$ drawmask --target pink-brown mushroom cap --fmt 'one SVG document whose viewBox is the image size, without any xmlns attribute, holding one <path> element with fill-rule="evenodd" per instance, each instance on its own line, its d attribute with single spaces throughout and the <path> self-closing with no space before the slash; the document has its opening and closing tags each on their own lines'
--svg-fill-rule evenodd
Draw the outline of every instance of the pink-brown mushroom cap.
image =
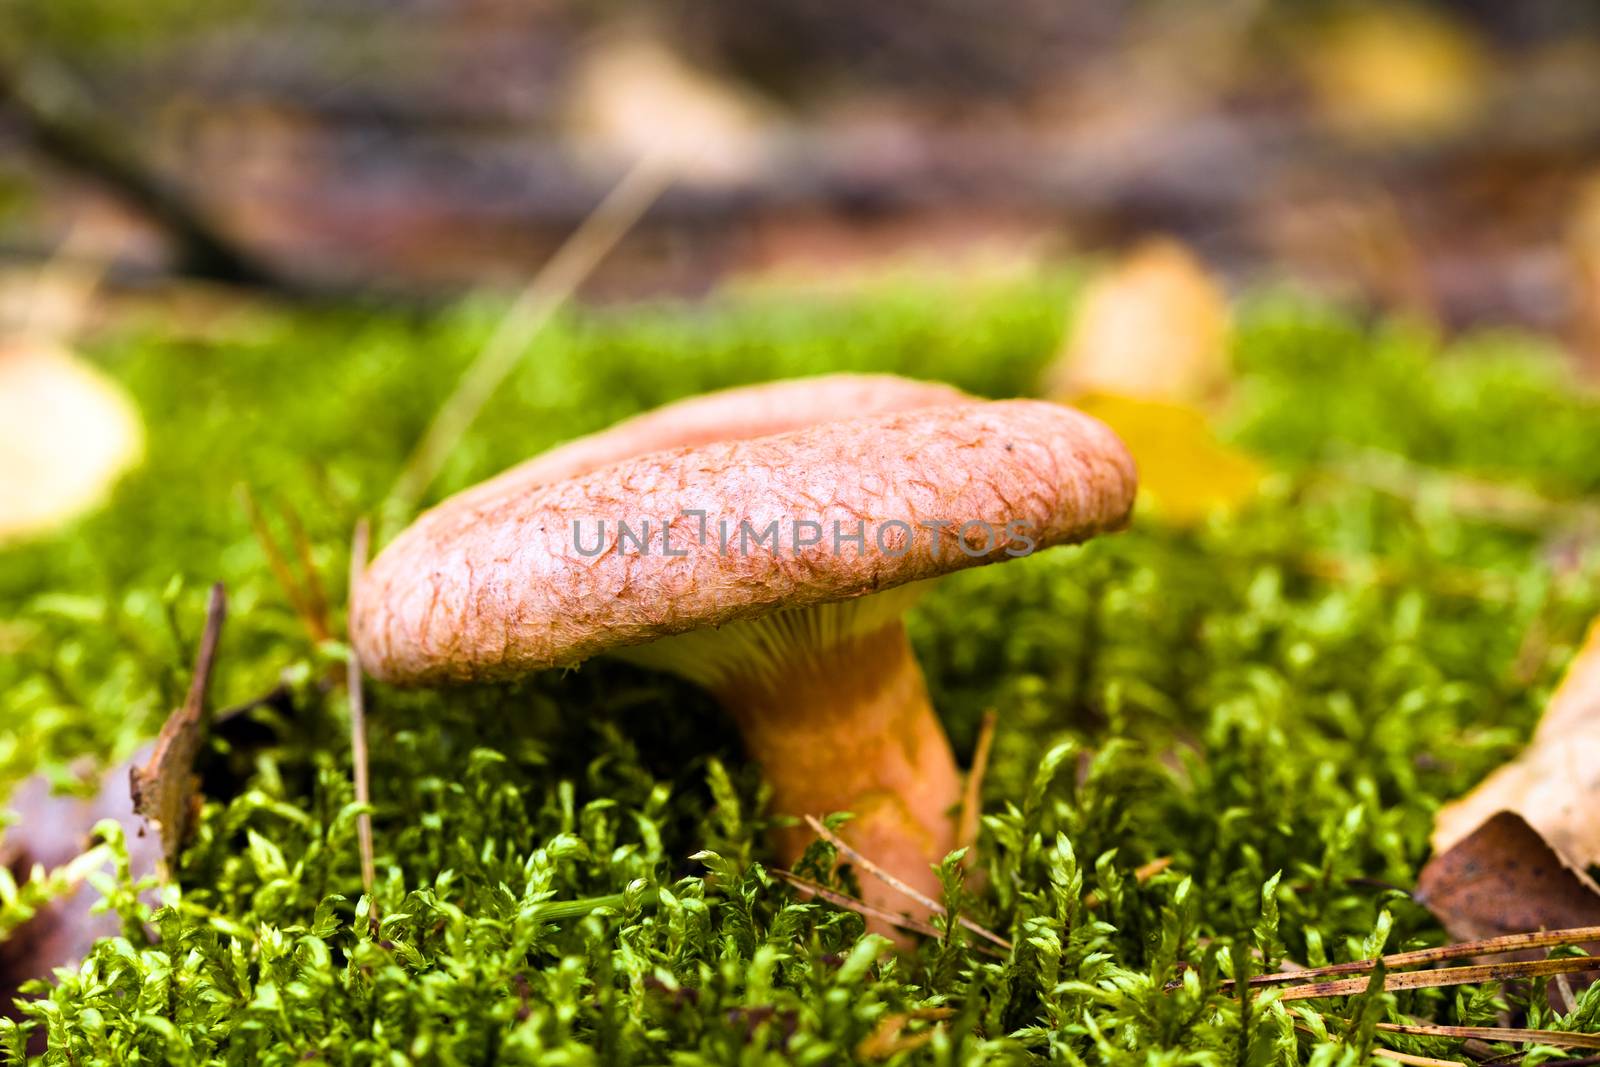
<svg viewBox="0 0 1600 1067">
<path fill-rule="evenodd" d="M 398 683 L 505 678 L 542 668 L 574 664 L 602 652 L 785 609 L 844 600 L 1043 548 L 1082 541 L 1126 524 L 1137 488 L 1133 461 L 1113 431 L 1086 415 L 1050 403 L 1018 400 L 959 404 L 851 418 L 771 435 L 652 452 L 550 482 L 507 478 L 493 495 L 474 490 L 445 503 L 400 535 L 371 565 L 357 593 L 351 634 L 364 664 L 375 676 Z M 721 548 L 718 521 L 762 532 L 775 520 L 783 532 L 798 520 L 823 524 L 824 542 L 798 551 Z M 574 522 L 592 539 L 600 521 L 608 522 L 607 542 L 615 542 L 615 522 L 648 520 L 656 543 L 649 554 L 608 549 L 590 557 L 576 548 Z M 972 556 L 955 542 L 959 526 L 983 522 L 998 534 L 987 552 Z M 834 550 L 835 523 L 851 535 L 865 522 L 867 551 Z M 898 527 L 881 552 L 873 532 L 895 521 L 913 526 L 909 545 Z M 661 521 L 671 522 L 673 556 L 659 551 Z M 696 510 L 706 512 L 710 536 L 700 542 Z M 1020 524 L 1032 546 L 1006 533 L 1007 524 Z M 951 522 L 939 535 L 917 523 Z"/>
<path fill-rule="evenodd" d="M 867 415 L 978 401 L 974 397 L 950 385 L 883 374 L 840 373 L 729 388 L 691 397 L 635 415 L 598 432 L 575 439 L 533 457 L 459 493 L 446 503 L 449 515 L 464 517 L 476 503 L 491 503 L 519 491 L 581 475 L 604 466 L 655 451 L 788 432 L 825 422 Z"/>
</svg>

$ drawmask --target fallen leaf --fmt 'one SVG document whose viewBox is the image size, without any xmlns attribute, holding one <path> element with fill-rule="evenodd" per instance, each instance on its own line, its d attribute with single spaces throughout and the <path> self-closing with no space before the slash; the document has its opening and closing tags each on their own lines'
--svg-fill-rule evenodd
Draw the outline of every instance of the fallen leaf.
<svg viewBox="0 0 1600 1067">
<path fill-rule="evenodd" d="M 1143 243 L 1089 286 L 1063 353 L 1047 376 L 1047 395 L 1092 414 L 1116 430 L 1140 466 L 1140 509 L 1174 525 L 1192 525 L 1216 510 L 1233 510 L 1255 497 L 1265 472 L 1259 461 L 1218 438 L 1208 412 L 1225 395 L 1230 377 L 1228 360 L 1229 310 L 1223 289 L 1194 254 L 1174 240 L 1158 239 Z"/>
<path fill-rule="evenodd" d="M 886 1059 L 901 1053 L 914 1050 L 929 1042 L 937 1031 L 939 1022 L 952 1017 L 955 1013 L 952 1008 L 936 1007 L 886 1015 L 879 1022 L 872 1032 L 857 1045 L 856 1054 L 859 1059 L 871 1061 Z M 905 1028 L 915 1021 L 934 1021 L 935 1026 L 904 1036 Z"/>
<path fill-rule="evenodd" d="M 14 340 L 0 343 L 0 541 L 46 533 L 98 505 L 122 472 L 138 461 L 143 449 L 143 431 L 137 412 L 120 387 L 62 348 L 41 342 Z"/>
<path fill-rule="evenodd" d="M 1600 888 L 1580 869 L 1574 869 L 1517 813 L 1502 810 L 1444 852 L 1435 856 L 1421 871 L 1415 895 L 1457 940 L 1475 940 L 1528 931 L 1600 926 Z M 1517 959 L 1543 958 L 1542 949 L 1513 955 Z M 1588 950 L 1595 954 L 1600 945 L 1590 945 Z"/>
<path fill-rule="evenodd" d="M 209 733 L 210 717 L 206 705 L 206 695 L 226 604 L 223 586 L 219 582 L 211 588 L 206 620 L 191 684 L 183 704 L 171 713 L 161 730 L 148 761 L 142 767 L 134 766 L 129 775 L 134 810 L 158 831 L 161 843 L 163 876 L 170 878 L 181 849 L 191 834 L 203 800 L 195 764 Z"/>
<path fill-rule="evenodd" d="M 1156 238 L 1137 245 L 1112 267 L 1093 280 L 1085 292 L 1065 350 L 1051 371 L 1046 390 L 1052 397 L 1067 399 L 1084 394 L 1110 394 L 1190 405 L 1202 403 L 1226 387 L 1230 377 L 1227 355 L 1230 317 L 1225 292 L 1195 254 L 1174 239 Z"/>
<path fill-rule="evenodd" d="M 14 1018 L 13 1000 L 21 983 L 48 976 L 55 967 L 69 966 L 84 956 L 98 938 L 121 933 L 121 918 L 114 913 L 92 913 L 100 894 L 85 881 L 89 872 L 111 869 L 109 858 L 89 855 L 90 863 L 83 863 L 95 825 L 105 819 L 114 819 L 122 825 L 134 878 L 154 872 L 160 853 L 154 837 L 143 836 L 126 787 L 127 764 L 105 772 L 93 797 L 61 795 L 45 775 L 35 775 L 21 782 L 5 805 L 18 819 L 0 835 L 0 860 L 19 883 L 25 883 L 35 871 L 46 880 L 61 879 L 72 891 L 53 900 L 4 935 L 0 943 L 0 1013 Z"/>
<path fill-rule="evenodd" d="M 679 180 L 707 185 L 732 184 L 754 178 L 764 160 L 765 111 L 746 93 L 688 62 L 651 34 L 629 28 L 600 36 L 580 61 L 568 105 L 568 122 L 576 142 L 624 166 L 645 158 L 666 165 Z"/>
<path fill-rule="evenodd" d="M 1092 415 L 1114 428 L 1136 459 L 1139 470 L 1140 508 L 1153 512 L 1158 518 L 1175 525 L 1193 525 L 1216 510 L 1232 510 L 1256 496 L 1266 469 L 1251 455 L 1220 440 L 1203 411 L 1175 403 L 1109 394 L 1090 394 L 1076 398 L 1071 405 Z"/>
<path fill-rule="evenodd" d="M 1488 61 L 1481 43 L 1458 19 L 1410 4 L 1362 5 L 1319 23 L 1302 39 L 1301 60 L 1321 113 L 1341 132 L 1364 140 L 1445 135 L 1468 125 L 1483 109 Z"/>
<path fill-rule="evenodd" d="M 1516 759 L 1495 771 L 1466 797 L 1442 809 L 1436 818 L 1433 845 L 1436 853 L 1443 854 L 1502 811 L 1518 813 L 1570 868 L 1581 871 L 1600 863 L 1600 782 L 1600 622 L 1597 618 L 1548 705 L 1528 747 Z"/>
</svg>

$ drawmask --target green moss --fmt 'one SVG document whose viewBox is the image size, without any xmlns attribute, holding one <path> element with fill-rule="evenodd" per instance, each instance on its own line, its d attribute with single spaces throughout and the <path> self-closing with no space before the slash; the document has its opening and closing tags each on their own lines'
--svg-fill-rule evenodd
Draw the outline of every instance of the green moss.
<svg viewBox="0 0 1600 1067">
<path fill-rule="evenodd" d="M 1600 487 L 1600 410 L 1523 342 L 1488 337 L 1441 353 L 1426 335 L 1272 298 L 1247 309 L 1236 351 L 1244 382 L 1234 431 L 1280 468 L 1266 498 L 1246 513 L 1187 534 L 1152 528 L 943 581 L 913 614 L 913 639 L 960 754 L 969 754 L 983 708 L 1001 711 L 976 867 L 951 898 L 1018 947 L 998 960 L 950 939 L 899 958 L 849 913 L 801 900 L 763 870 L 759 784 L 708 699 L 690 687 L 622 664 L 598 663 L 516 687 L 405 694 L 377 687 L 370 693 L 379 888 L 361 900 L 342 696 L 319 684 L 341 649 L 313 644 L 272 579 L 237 496 L 247 483 L 279 526 L 293 506 L 336 603 L 351 524 L 382 497 L 431 412 L 492 324 L 488 306 L 421 321 L 336 314 L 259 315 L 234 335 L 200 343 L 130 326 L 94 346 L 93 356 L 132 388 L 150 424 L 149 460 L 106 510 L 59 539 L 0 554 L 0 604 L 24 645 L 0 666 L 0 776 L 7 782 L 83 753 L 122 757 L 152 732 L 181 691 L 208 581 L 227 581 L 232 607 L 214 684 L 218 704 L 237 703 L 287 680 L 293 708 L 256 712 L 275 740 L 235 757 L 229 798 L 211 803 L 170 905 L 148 916 L 160 939 L 108 939 L 4 1037 L 15 1062 L 31 1028 L 49 1030 L 48 1063 L 841 1062 L 890 1015 L 940 1005 L 955 1011 L 931 1039 L 894 1055 L 926 1063 L 1043 1057 L 1081 1063 L 1360 1063 L 1372 1022 L 1401 1013 L 1465 1024 L 1493 1018 L 1493 998 L 1426 991 L 1322 1003 L 1304 1019 L 1274 1005 L 1244 1013 L 1217 983 L 1282 955 L 1309 964 L 1443 941 L 1443 931 L 1404 894 L 1425 856 L 1433 810 L 1517 750 L 1600 592 L 1593 569 L 1552 574 L 1545 530 L 1496 524 L 1331 477 L 1328 464 L 1368 449 L 1571 494 Z M 832 369 L 879 369 L 949 380 L 989 396 L 1028 393 L 1054 348 L 1068 284 L 1048 281 L 973 291 L 904 287 L 841 301 L 780 299 L 586 313 L 560 322 L 463 443 L 439 490 L 461 487 L 532 451 L 675 397 L 722 385 Z M 1530 688 L 1512 669 L 1535 618 L 1549 637 Z M 1392 1048 L 1451 1056 L 1450 1043 L 1395 1038 Z M 1562 1025 L 1595 1025 L 1598 985 Z M 1157 856 L 1173 865 L 1143 886 L 1131 872 Z M 123 882 L 113 899 L 135 918 L 145 909 Z"/>
</svg>

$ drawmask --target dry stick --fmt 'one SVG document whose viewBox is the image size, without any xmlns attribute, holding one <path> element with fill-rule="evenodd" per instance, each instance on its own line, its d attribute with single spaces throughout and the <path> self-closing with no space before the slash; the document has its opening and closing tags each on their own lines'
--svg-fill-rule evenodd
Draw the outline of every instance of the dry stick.
<svg viewBox="0 0 1600 1067">
<path fill-rule="evenodd" d="M 1596 970 L 1600 970 L 1600 959 L 1585 957 L 1572 957 L 1523 962 L 1479 965 L 1385 975 L 1383 987 L 1386 991 L 1402 989 L 1435 988 L 1492 981 L 1508 980 Z M 1367 977 L 1292 986 L 1281 991 L 1280 1000 L 1284 1001 L 1359 994 L 1365 992 L 1370 984 Z M 1302 971 L 1293 976 L 1301 979 L 1304 975 Z"/>
<path fill-rule="evenodd" d="M 832 889 L 799 875 L 781 868 L 769 868 L 769 872 L 804 893 L 815 896 L 827 902 L 895 927 L 936 939 L 942 936 L 941 931 L 930 923 L 901 914 L 894 914 Z M 983 945 L 973 945 L 974 950 L 994 958 L 1002 958 L 1001 954 Z"/>
<path fill-rule="evenodd" d="M 356 801 L 363 806 L 370 806 L 367 739 L 363 687 L 363 670 L 353 639 L 348 642 L 347 687 L 350 709 L 354 788 Z M 370 530 L 368 521 L 363 517 L 356 523 L 352 539 L 347 602 L 353 606 L 357 587 L 365 568 L 369 550 Z M 357 827 L 363 887 L 370 897 L 375 883 L 375 862 L 370 811 L 364 811 L 358 816 Z"/>
<path fill-rule="evenodd" d="M 672 174 L 665 164 L 648 158 L 635 163 L 525 287 L 503 317 L 491 337 L 438 410 L 383 504 L 382 516 L 408 516 L 440 472 L 459 439 L 512 370 L 536 335 L 668 186 Z"/>
<path fill-rule="evenodd" d="M 826 827 L 815 816 L 807 815 L 805 821 L 817 835 L 833 845 L 854 863 L 893 889 L 936 914 L 944 915 L 947 911 L 941 904 L 900 880 L 867 858 Z M 1012 943 L 969 919 L 958 915 L 955 920 L 964 928 L 1009 952 L 1013 947 Z"/>
<path fill-rule="evenodd" d="M 1575 1048 L 1600 1049 L 1600 1034 L 1575 1033 L 1543 1029 L 1524 1029 L 1492 1027 L 1451 1026 L 1445 1025 L 1377 1023 L 1377 1029 L 1398 1034 L 1528 1044 L 1544 1044 Z"/>
<path fill-rule="evenodd" d="M 1248 985 L 1255 986 L 1302 982 L 1311 979 L 1369 972 L 1381 961 L 1388 971 L 1424 964 L 1484 955 L 1496 955 L 1529 949 L 1570 946 L 1600 940 L 1600 925 L 1549 931 L 1543 931 L 1506 935 L 1389 955 L 1376 959 L 1355 961 L 1281 974 L 1263 974 L 1251 978 Z M 1600 957 L 1590 960 L 1600 970 Z"/>
<path fill-rule="evenodd" d="M 1372 1056 L 1415 1067 L 1468 1067 L 1460 1061 L 1439 1059 L 1410 1054 L 1384 1048 L 1377 1048 L 1372 1051 Z"/>
<path fill-rule="evenodd" d="M 184 712 L 203 715 L 221 629 L 226 616 L 226 596 L 223 582 L 215 582 L 209 590 L 204 627 L 199 648 L 196 655 L 194 672 L 184 705 Z"/>
<path fill-rule="evenodd" d="M 991 707 L 984 712 L 976 742 L 972 765 L 965 782 L 957 840 L 959 845 L 970 848 L 976 844 L 981 810 L 981 793 L 989 762 L 998 718 L 997 711 Z"/>
</svg>

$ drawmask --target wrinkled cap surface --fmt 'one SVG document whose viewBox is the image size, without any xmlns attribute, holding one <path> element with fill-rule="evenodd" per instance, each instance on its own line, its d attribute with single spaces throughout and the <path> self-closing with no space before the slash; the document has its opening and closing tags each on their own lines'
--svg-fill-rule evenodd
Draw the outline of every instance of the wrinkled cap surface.
<svg viewBox="0 0 1600 1067">
<path fill-rule="evenodd" d="M 574 664 L 601 652 L 781 610 L 843 600 L 1093 536 L 1125 524 L 1137 488 L 1133 462 L 1113 433 L 1091 417 L 1050 403 L 1018 401 L 955 403 L 846 418 L 790 431 L 653 451 L 552 481 L 506 479 L 492 495 L 479 488 L 445 502 L 398 537 L 371 565 L 357 593 L 351 633 L 366 668 L 382 679 L 406 683 L 503 678 L 546 667 Z"/>
</svg>

